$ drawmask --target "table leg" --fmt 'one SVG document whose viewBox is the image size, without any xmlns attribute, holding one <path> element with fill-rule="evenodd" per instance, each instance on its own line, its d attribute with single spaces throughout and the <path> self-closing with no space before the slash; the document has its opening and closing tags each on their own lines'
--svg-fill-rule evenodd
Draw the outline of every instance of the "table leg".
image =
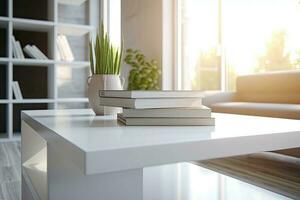
<svg viewBox="0 0 300 200">
<path fill-rule="evenodd" d="M 68 159 L 61 157 L 58 152 L 49 145 L 48 148 L 48 192 L 49 200 L 55 200 L 59 199 L 70 200 L 119 200 L 123 199 L 130 200 L 142 200 L 143 196 L 143 169 L 139 169 L 131 170 L 109 173 L 86 175 L 75 165 Z"/>
</svg>

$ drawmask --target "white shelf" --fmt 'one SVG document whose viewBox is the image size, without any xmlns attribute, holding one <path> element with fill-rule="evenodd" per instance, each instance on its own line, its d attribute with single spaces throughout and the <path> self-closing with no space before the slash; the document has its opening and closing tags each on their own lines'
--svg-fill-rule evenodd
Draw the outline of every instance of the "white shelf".
<svg viewBox="0 0 300 200">
<path fill-rule="evenodd" d="M 71 102 L 69 103 L 78 102 L 86 103 L 88 102 L 88 98 L 58 98 L 57 101 L 59 103 L 66 103 Z"/>
<path fill-rule="evenodd" d="M 53 99 L 14 99 L 13 98 L 12 103 L 19 104 L 34 103 L 53 103 L 56 101 Z"/>
<path fill-rule="evenodd" d="M 0 99 L 0 104 L 5 104 L 9 103 L 9 100 Z"/>
<path fill-rule="evenodd" d="M 5 58 L 0 58 L 0 63 L 4 62 L 2 63 L 10 62 L 14 65 L 21 65 L 40 66 L 44 66 L 55 65 L 73 67 L 71 66 L 78 67 L 86 67 L 90 65 L 89 61 L 58 61 L 50 59 L 49 60 L 31 59 L 32 58 L 20 59 L 15 58 L 11 59 Z"/>
<path fill-rule="evenodd" d="M 79 5 L 83 4 L 86 0 L 58 0 L 59 5 L 60 4 L 73 5 Z"/>
<path fill-rule="evenodd" d="M 55 64 L 59 66 L 60 67 L 88 67 L 90 66 L 90 62 L 88 61 L 71 61 L 73 62 L 65 61 L 55 61 Z"/>
<path fill-rule="evenodd" d="M 58 29 L 58 34 L 61 34 L 69 36 L 82 36 L 91 32 L 95 30 L 96 29 L 92 26 L 85 25 L 73 24 L 62 23 L 58 23 L 57 25 Z"/>
<path fill-rule="evenodd" d="M 83 59 L 88 59 L 87 55 L 79 57 L 89 49 L 84 50 L 84 45 L 88 46 L 86 42 L 92 32 L 97 29 L 90 24 L 99 25 L 98 18 L 91 21 L 91 16 L 97 16 L 93 13 L 99 12 L 99 0 L 88 1 L 82 0 L 77 1 L 85 1 L 85 5 L 87 10 L 88 15 L 79 15 L 75 12 L 73 12 L 74 17 L 78 17 L 85 16 L 86 25 L 61 22 L 64 16 L 59 14 L 65 14 L 68 18 L 73 13 L 67 13 L 74 5 L 65 10 L 62 8 L 58 9 L 61 0 L 53 1 L 48 1 L 47 8 L 49 13 L 48 20 L 31 19 L 27 18 L 13 17 L 14 10 L 13 6 L 14 0 L 9 0 L 8 16 L 0 16 L 0 27 L 7 29 L 7 38 L 8 42 L 5 46 L 7 52 L 6 57 L 0 57 L 0 68 L 5 67 L 7 75 L 6 81 L 7 87 L 7 94 L 6 99 L 0 99 L 0 105 L 5 105 L 7 121 L 6 125 L 7 129 L 6 134 L 6 138 L 0 138 L 0 141 L 8 141 L 19 140 L 20 136 L 17 129 L 14 132 L 13 124 L 15 123 L 13 113 L 15 109 L 20 109 L 24 106 L 29 109 L 34 106 L 39 107 L 34 104 L 46 104 L 50 110 L 58 108 L 60 104 L 71 105 L 76 102 L 80 105 L 84 105 L 88 102 L 88 98 L 59 98 L 60 88 L 65 87 L 61 85 L 63 80 L 59 75 L 63 75 L 62 71 L 66 71 L 66 88 L 72 79 L 81 81 L 85 78 L 78 79 L 78 73 L 87 69 L 75 69 L 78 68 L 86 68 L 90 66 L 90 62 Z M 24 68 L 33 66 L 39 67 L 46 67 L 46 70 L 36 69 L 38 71 L 44 71 L 43 76 L 46 72 L 45 79 L 47 83 L 49 98 L 29 99 L 13 99 L 12 83 L 14 80 L 18 81 L 17 72 L 21 73 L 22 70 L 29 71 Z M 44 51 L 47 50 L 47 56 L 51 59 L 47 60 L 33 59 L 29 58 L 23 59 L 14 58 L 12 50 L 11 38 L 14 34 L 23 47 L 27 44 L 32 44 L 36 45 Z M 64 34 L 67 36 L 77 36 L 82 38 L 70 38 L 70 42 L 74 47 L 74 55 L 79 55 L 77 61 L 65 61 L 57 60 L 58 49 L 56 46 L 56 39 L 59 34 Z M 35 38 L 30 38 L 30 32 L 44 32 L 41 34 L 37 33 L 36 35 L 42 39 L 38 40 Z M 75 2 L 70 0 L 71 4 Z M 67 94 L 66 96 L 73 96 Z"/>
<path fill-rule="evenodd" d="M 39 66 L 46 66 L 55 64 L 53 60 L 46 60 L 32 59 L 28 58 L 24 59 L 20 59 L 14 58 L 9 60 L 11 61 L 13 65 L 22 65 Z"/>
<path fill-rule="evenodd" d="M 41 31 L 50 31 L 52 30 L 54 26 L 58 27 L 58 33 L 68 35 L 79 36 L 87 34 L 95 29 L 93 26 L 87 25 L 74 24 L 66 23 L 57 23 L 50 21 L 41 20 L 37 20 L 18 18 L 13 18 L 12 20 L 14 29 L 19 30 Z"/>
<path fill-rule="evenodd" d="M 7 58 L 0 57 L 0 63 L 8 63 L 9 61 L 9 59 Z"/>
<path fill-rule="evenodd" d="M 24 18 L 14 18 L 12 19 L 13 27 L 14 29 L 18 30 L 22 30 L 35 31 L 42 32 L 47 31 L 47 32 L 52 30 L 54 26 L 54 22 L 42 20 L 22 19 Z"/>
<path fill-rule="evenodd" d="M 0 22 L 9 22 L 9 18 L 7 17 L 0 16 Z"/>
</svg>

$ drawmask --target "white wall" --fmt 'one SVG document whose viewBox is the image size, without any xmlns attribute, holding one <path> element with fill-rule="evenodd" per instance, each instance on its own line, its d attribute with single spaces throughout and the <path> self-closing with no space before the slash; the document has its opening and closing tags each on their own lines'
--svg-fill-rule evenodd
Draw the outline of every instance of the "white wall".
<svg viewBox="0 0 300 200">
<path fill-rule="evenodd" d="M 168 72 L 164 70 L 165 69 L 170 68 L 173 53 L 171 44 L 173 41 L 172 35 L 170 37 L 171 31 L 166 31 L 166 29 L 170 29 L 170 26 L 163 26 L 163 23 L 167 23 L 166 20 L 170 20 L 170 13 L 162 11 L 165 9 L 169 9 L 172 10 L 172 6 L 166 6 L 166 2 L 172 2 L 172 0 L 121 0 L 121 23 L 122 37 L 124 40 L 124 45 L 125 49 L 129 48 L 138 49 L 142 51 L 148 58 L 157 60 L 159 64 L 159 67 L 163 67 L 163 74 L 172 74 L 172 72 Z M 127 77 L 127 76 L 131 67 L 124 64 L 122 76 Z M 162 81 L 163 89 L 172 89 L 171 86 L 166 84 L 166 81 Z M 164 17 L 164 13 L 168 15 L 168 17 Z M 170 82 L 169 78 L 167 82 Z"/>
</svg>

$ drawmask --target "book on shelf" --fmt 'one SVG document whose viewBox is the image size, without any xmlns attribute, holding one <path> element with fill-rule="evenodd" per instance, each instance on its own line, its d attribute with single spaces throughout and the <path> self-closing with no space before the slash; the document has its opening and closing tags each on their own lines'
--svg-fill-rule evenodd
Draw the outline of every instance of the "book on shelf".
<svg viewBox="0 0 300 200">
<path fill-rule="evenodd" d="M 13 56 L 16 58 L 23 59 L 25 58 L 21 47 L 21 43 L 20 42 L 16 40 L 14 36 L 12 36 L 12 44 Z"/>
<path fill-rule="evenodd" d="M 42 59 L 42 58 L 38 51 L 36 51 L 36 49 L 32 46 L 30 46 L 30 50 L 36 59 Z"/>
<path fill-rule="evenodd" d="M 64 35 L 58 35 L 57 38 L 57 45 L 60 59 L 66 61 L 72 61 L 74 60 L 74 56 L 69 43 L 66 36 Z"/>
<path fill-rule="evenodd" d="M 165 118 L 149 118 L 143 117 L 129 118 L 125 117 L 121 114 L 118 114 L 118 120 L 126 125 L 131 126 L 211 126 L 215 125 L 215 119 L 210 117 L 206 118 L 183 118 L 179 117 Z"/>
<path fill-rule="evenodd" d="M 40 59 L 42 59 L 47 60 L 48 58 L 37 46 L 33 45 L 31 45 L 32 50 L 34 51 L 39 58 Z"/>
<path fill-rule="evenodd" d="M 45 60 L 48 59 L 35 45 L 31 45 L 27 44 L 23 49 L 26 54 L 32 58 L 37 59 L 41 59 Z"/>
<path fill-rule="evenodd" d="M 12 36 L 12 44 L 13 56 L 14 58 L 18 58 L 18 54 L 17 49 L 15 38 L 16 37 Z"/>
<path fill-rule="evenodd" d="M 172 90 L 152 91 L 141 91 L 115 90 L 99 90 L 99 96 L 102 97 L 107 97 L 126 98 L 202 98 L 203 96 L 203 92 L 199 91 L 183 90 L 178 90 L 176 91 Z"/>
<path fill-rule="evenodd" d="M 169 108 L 149 109 L 135 109 L 123 108 L 123 114 L 122 112 L 123 117 L 144 117 L 148 118 L 163 117 L 170 118 L 174 117 L 179 116 L 182 118 L 198 118 L 196 117 L 203 118 L 207 118 L 211 117 L 211 109 L 205 106 L 199 106 L 201 107 L 191 108 Z"/>
<path fill-rule="evenodd" d="M 152 98 L 138 99 L 128 98 L 100 97 L 100 105 L 105 106 L 119 107 L 130 108 L 142 109 L 147 108 L 179 108 L 200 107 L 202 106 L 202 102 L 201 98 Z"/>
<path fill-rule="evenodd" d="M 18 54 L 18 58 L 22 59 L 26 58 L 25 57 L 22 50 L 21 43 L 18 41 L 16 41 L 17 50 Z"/>
<path fill-rule="evenodd" d="M 18 100 L 22 99 L 23 99 L 23 98 L 20 87 L 18 81 L 13 81 L 12 86 L 13 91 L 15 98 L 16 99 L 20 99 Z"/>
<path fill-rule="evenodd" d="M 31 48 L 31 46 L 30 45 L 26 45 L 23 49 L 26 54 L 32 58 L 34 58 L 38 59 L 38 57 L 36 57 L 36 56 Z"/>
</svg>

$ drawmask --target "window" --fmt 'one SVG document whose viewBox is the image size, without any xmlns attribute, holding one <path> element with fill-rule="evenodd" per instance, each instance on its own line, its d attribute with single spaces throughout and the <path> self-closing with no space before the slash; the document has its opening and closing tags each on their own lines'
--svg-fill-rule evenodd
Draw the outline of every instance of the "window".
<svg viewBox="0 0 300 200">
<path fill-rule="evenodd" d="M 114 44 L 115 43 L 116 45 L 120 45 L 121 41 L 120 42 L 121 38 L 121 0 L 109 0 L 108 2 L 109 6 L 108 19 L 109 23 L 108 24 L 109 29 L 108 30 L 110 37 L 110 38 Z"/>
<path fill-rule="evenodd" d="M 179 46 L 181 54 L 181 72 L 182 89 L 213 90 L 235 90 L 235 80 L 238 75 L 270 71 L 287 70 L 292 70 L 300 68 L 300 28 L 299 24 L 300 18 L 300 5 L 299 0 L 190 0 L 178 0 L 180 16 L 181 35 Z"/>
<path fill-rule="evenodd" d="M 102 0 L 100 1 L 101 5 L 101 19 L 107 32 L 108 32 L 110 39 L 114 45 L 120 46 L 121 42 L 121 0 Z"/>
</svg>

